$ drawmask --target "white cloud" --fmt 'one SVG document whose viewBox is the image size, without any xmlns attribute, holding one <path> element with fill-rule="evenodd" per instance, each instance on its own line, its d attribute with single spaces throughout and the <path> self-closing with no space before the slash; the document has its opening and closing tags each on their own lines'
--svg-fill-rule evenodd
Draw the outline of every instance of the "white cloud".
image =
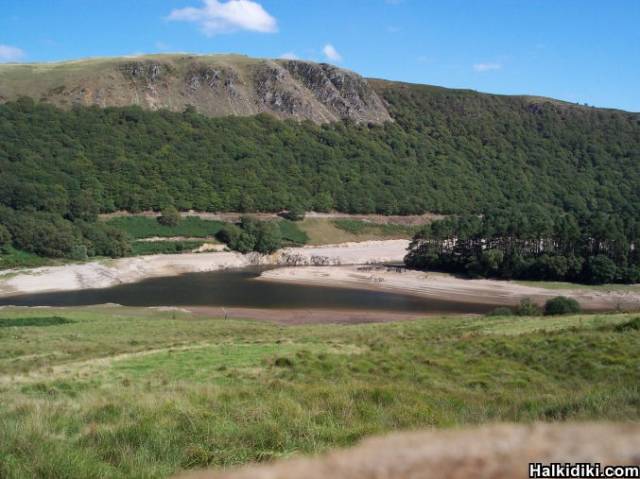
<svg viewBox="0 0 640 479">
<path fill-rule="evenodd" d="M 325 56 L 328 60 L 336 62 L 340 62 L 342 59 L 342 57 L 332 44 L 326 44 L 323 48 L 323 52 Z"/>
<path fill-rule="evenodd" d="M 7 45 L 0 44 L 0 61 L 15 61 L 20 59 L 24 57 L 25 53 L 22 49 L 15 47 Z"/>
<path fill-rule="evenodd" d="M 189 7 L 173 10 L 167 18 L 171 21 L 184 21 L 197 23 L 205 35 L 210 36 L 218 34 L 229 33 L 241 30 L 269 33 L 277 32 L 277 22 L 259 3 L 249 0 L 229 0 L 225 2 L 217 0 L 204 0 L 202 8 Z"/>
<path fill-rule="evenodd" d="M 300 58 L 293 52 L 288 52 L 281 54 L 279 58 L 281 59 L 292 60 L 297 60 Z"/>
<path fill-rule="evenodd" d="M 166 51 L 170 50 L 170 46 L 167 44 L 161 41 L 157 41 L 156 43 L 155 41 L 155 46 L 156 50 L 162 51 Z"/>
<path fill-rule="evenodd" d="M 477 63 L 479 64 L 474 64 L 473 67 L 474 71 L 479 72 L 484 72 L 498 70 L 502 69 L 502 64 L 500 63 Z"/>
</svg>

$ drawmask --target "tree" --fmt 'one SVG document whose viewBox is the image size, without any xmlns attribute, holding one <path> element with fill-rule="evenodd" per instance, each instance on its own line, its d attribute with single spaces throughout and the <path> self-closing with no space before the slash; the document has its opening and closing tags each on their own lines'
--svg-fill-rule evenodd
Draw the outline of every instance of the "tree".
<svg viewBox="0 0 640 479">
<path fill-rule="evenodd" d="M 5 252 L 10 245 L 12 239 L 11 235 L 9 231 L 4 225 L 0 224 L 0 252 Z"/>
<path fill-rule="evenodd" d="M 257 238 L 254 248 L 257 251 L 264 254 L 270 254 L 279 249 L 282 245 L 282 239 L 280 230 L 277 224 L 272 221 L 267 222 L 262 222 L 259 226 Z"/>
<path fill-rule="evenodd" d="M 158 218 L 158 222 L 163 225 L 172 227 L 178 225 L 181 218 L 179 213 L 175 207 L 168 207 L 163 209 L 160 216 Z"/>
<path fill-rule="evenodd" d="M 293 221 L 299 221 L 303 220 L 305 216 L 305 212 L 303 208 L 298 205 L 290 207 L 282 216 L 286 219 Z"/>
<path fill-rule="evenodd" d="M 596 284 L 603 284 L 612 282 L 616 278 L 617 268 L 614 262 L 605 255 L 597 255 L 588 258 L 583 270 L 583 278 L 587 283 Z"/>
</svg>

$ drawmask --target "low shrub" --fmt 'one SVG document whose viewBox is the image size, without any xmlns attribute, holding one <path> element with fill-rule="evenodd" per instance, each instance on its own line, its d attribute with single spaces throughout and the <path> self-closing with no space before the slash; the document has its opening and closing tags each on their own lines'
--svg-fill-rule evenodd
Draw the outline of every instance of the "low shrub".
<svg viewBox="0 0 640 479">
<path fill-rule="evenodd" d="M 615 331 L 620 332 L 640 331 L 640 317 L 636 317 L 632 319 L 623 323 L 618 324 L 614 327 Z"/>
<path fill-rule="evenodd" d="M 181 218 L 179 213 L 176 208 L 172 207 L 168 207 L 163 209 L 160 216 L 157 219 L 158 223 L 164 226 L 174 227 L 179 224 Z"/>
<path fill-rule="evenodd" d="M 291 221 L 302 221 L 305 217 L 305 212 L 303 208 L 297 206 L 293 206 L 288 210 L 281 214 L 282 217 Z"/>
<path fill-rule="evenodd" d="M 523 298 L 520 303 L 516 310 L 516 314 L 519 316 L 538 316 L 542 314 L 541 308 L 534 303 L 530 298 Z"/>
<path fill-rule="evenodd" d="M 555 315 L 572 314 L 576 314 L 581 312 L 581 307 L 579 303 L 575 299 L 559 296 L 549 300 L 545 303 L 544 312 L 545 315 Z"/>
</svg>

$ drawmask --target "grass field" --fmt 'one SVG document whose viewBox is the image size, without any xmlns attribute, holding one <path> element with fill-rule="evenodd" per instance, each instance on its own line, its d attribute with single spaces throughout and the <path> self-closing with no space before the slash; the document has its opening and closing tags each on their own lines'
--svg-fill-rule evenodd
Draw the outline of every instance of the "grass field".
<svg viewBox="0 0 640 479">
<path fill-rule="evenodd" d="M 174 254 L 186 252 L 190 252 L 204 244 L 203 241 L 138 241 L 132 243 L 132 254 L 135 256 L 141 255 L 164 254 Z"/>
<path fill-rule="evenodd" d="M 341 219 L 313 218 L 308 218 L 298 223 L 300 228 L 307 234 L 309 244 L 315 245 L 374 240 L 397 239 L 410 239 L 419 227 L 393 224 L 377 224 L 359 220 Z"/>
<path fill-rule="evenodd" d="M 337 219 L 332 221 L 336 227 L 349 233 L 360 236 L 365 235 L 373 235 L 382 239 L 401 238 L 412 238 L 422 226 L 412 226 L 396 224 L 379 224 L 362 221 L 347 219 Z"/>
<path fill-rule="evenodd" d="M 213 237 L 221 230 L 225 223 L 219 221 L 205 220 L 198 217 L 188 217 L 184 218 L 175 226 L 168 226 L 160 224 L 156 218 L 141 216 L 128 216 L 126 217 L 118 217 L 108 220 L 107 224 L 127 232 L 133 239 L 139 239 L 153 237 L 196 237 L 200 238 Z"/>
<path fill-rule="evenodd" d="M 43 257 L 30 253 L 16 249 L 12 247 L 8 247 L 6 251 L 0 251 L 0 270 L 5 269 L 29 267 L 37 267 L 53 265 L 61 265 L 72 261 L 68 260 L 56 258 L 49 258 Z"/>
<path fill-rule="evenodd" d="M 177 312 L 115 307 L 105 308 L 0 310 L 0 477 L 96 478 L 115 477 L 164 477 L 182 469 L 234 465 L 349 445 L 368 435 L 394 430 L 433 426 L 444 427 L 502 420 L 515 421 L 585 419 L 640 420 L 639 364 L 640 319 L 633 315 L 587 315 L 571 317 L 432 318 L 413 322 L 346 326 L 331 325 L 288 327 L 256 322 L 206 318 Z"/>
<path fill-rule="evenodd" d="M 141 216 L 115 217 L 107 221 L 108 224 L 124 231 L 135 239 L 141 239 L 155 237 L 170 238 L 174 237 L 199 238 L 206 238 L 213 239 L 218 232 L 225 226 L 225 222 L 204 219 L 197 217 L 185 217 L 175 226 L 167 226 L 159 224 L 156 218 Z M 285 245 L 304 245 L 308 239 L 307 234 L 299 228 L 297 223 L 280 218 L 277 222 Z M 133 254 L 147 254 L 154 247 L 134 244 Z M 171 250 L 171 245 L 156 245 L 157 253 L 176 252 Z M 185 242 L 180 240 L 176 242 Z"/>
<path fill-rule="evenodd" d="M 298 225 L 298 223 L 284 219 L 280 219 L 278 223 L 283 241 L 284 245 L 293 245 L 291 246 L 303 245 L 308 242 L 309 238 L 306 232 L 301 229 Z"/>
</svg>

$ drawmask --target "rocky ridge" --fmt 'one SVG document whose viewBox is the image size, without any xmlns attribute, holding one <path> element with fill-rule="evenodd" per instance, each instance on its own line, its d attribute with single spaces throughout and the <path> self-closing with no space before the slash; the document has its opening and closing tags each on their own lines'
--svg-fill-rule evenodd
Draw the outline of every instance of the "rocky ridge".
<svg viewBox="0 0 640 479">
<path fill-rule="evenodd" d="M 14 64 L 0 65 L 0 102 L 15 100 L 21 96 L 26 96 L 64 108 L 70 108 L 76 105 L 101 107 L 137 105 L 145 109 L 181 111 L 190 106 L 206 116 L 249 115 L 268 113 L 284 119 L 308 120 L 318 123 L 349 120 L 360 123 L 381 123 L 392 120 L 384 103 L 364 78 L 353 72 L 330 65 L 304 61 L 256 59 L 235 55 L 152 55 L 130 58 L 108 58 L 46 64 Z"/>
</svg>

